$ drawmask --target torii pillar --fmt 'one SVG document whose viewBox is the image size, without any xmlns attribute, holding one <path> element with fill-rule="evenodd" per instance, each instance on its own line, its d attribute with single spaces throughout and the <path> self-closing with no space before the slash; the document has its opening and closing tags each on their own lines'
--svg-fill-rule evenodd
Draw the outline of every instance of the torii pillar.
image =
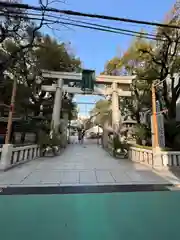
<svg viewBox="0 0 180 240">
<path fill-rule="evenodd" d="M 62 79 L 58 79 L 57 82 L 57 84 L 53 84 L 52 86 L 48 86 L 44 85 L 42 86 L 42 90 L 48 92 L 55 92 L 54 107 L 53 106 L 52 121 L 52 129 L 54 129 L 57 133 L 60 122 L 60 116 L 62 104 L 63 85 L 63 81 Z"/>
<path fill-rule="evenodd" d="M 112 85 L 112 123 L 113 131 L 117 133 L 118 133 L 119 129 L 120 120 L 121 116 L 120 118 L 121 115 L 119 107 L 119 99 L 118 88 L 118 84 L 117 82 L 113 82 Z"/>
</svg>

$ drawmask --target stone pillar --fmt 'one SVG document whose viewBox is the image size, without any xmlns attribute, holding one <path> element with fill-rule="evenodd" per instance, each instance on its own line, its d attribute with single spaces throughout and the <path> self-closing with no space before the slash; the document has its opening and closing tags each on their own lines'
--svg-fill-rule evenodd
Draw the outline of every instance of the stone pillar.
<svg viewBox="0 0 180 240">
<path fill-rule="evenodd" d="M 163 167 L 163 161 L 161 151 L 159 147 L 158 147 L 154 149 L 153 150 L 153 168 L 160 169 Z"/>
<path fill-rule="evenodd" d="M 53 128 L 54 128 L 56 132 L 57 130 L 57 129 L 60 123 L 60 117 L 61 109 L 62 101 L 63 85 L 63 81 L 62 79 L 58 79 L 55 95 L 54 106 L 53 110 L 52 119 Z"/>
<path fill-rule="evenodd" d="M 11 160 L 13 149 L 13 145 L 11 144 L 4 144 L 2 148 L 0 163 L 0 170 L 4 170 L 8 168 L 11 164 Z"/>
<path fill-rule="evenodd" d="M 120 115 L 119 104 L 118 89 L 118 84 L 115 82 L 113 82 L 112 85 L 112 124 L 114 132 L 118 132 L 119 130 Z"/>
<path fill-rule="evenodd" d="M 102 140 L 102 144 L 103 148 L 107 148 L 108 146 L 108 137 L 109 139 L 108 134 L 108 124 L 107 120 L 104 124 L 103 129 Z"/>
<path fill-rule="evenodd" d="M 65 111 L 63 115 L 64 125 L 64 130 L 63 128 L 64 132 L 63 134 L 64 136 L 64 141 L 65 147 L 67 145 L 68 141 L 67 131 L 68 125 L 68 115 L 70 115 L 66 112 Z"/>
</svg>

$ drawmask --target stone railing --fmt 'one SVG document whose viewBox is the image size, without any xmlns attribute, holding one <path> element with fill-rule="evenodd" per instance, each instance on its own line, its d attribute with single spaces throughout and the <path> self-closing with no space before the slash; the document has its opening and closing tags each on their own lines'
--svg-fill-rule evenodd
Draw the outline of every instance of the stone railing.
<svg viewBox="0 0 180 240">
<path fill-rule="evenodd" d="M 130 147 L 129 152 L 129 159 L 134 162 L 140 162 L 145 163 L 151 165 L 153 165 L 153 154 L 152 150 L 145 149 L 134 147 Z"/>
<path fill-rule="evenodd" d="M 129 152 L 129 159 L 134 162 L 138 162 L 147 164 L 152 166 L 156 168 L 167 167 L 175 167 L 180 166 L 180 151 L 164 151 L 160 150 L 153 153 L 153 151 L 151 150 L 135 147 L 130 147 Z"/>
<path fill-rule="evenodd" d="M 0 158 L 1 160 L 2 148 L 2 147 L 0 147 Z"/>
<path fill-rule="evenodd" d="M 4 144 L 2 148 L 0 148 L 0 170 L 6 170 L 12 167 L 34 159 L 40 157 L 40 149 L 37 145 L 33 145 L 17 147 L 13 147 L 13 145 L 11 144 Z"/>
<path fill-rule="evenodd" d="M 169 166 L 173 167 L 180 166 L 180 152 L 176 151 L 162 151 L 161 153 L 161 157 L 162 165 L 166 167 L 170 167 Z"/>
</svg>

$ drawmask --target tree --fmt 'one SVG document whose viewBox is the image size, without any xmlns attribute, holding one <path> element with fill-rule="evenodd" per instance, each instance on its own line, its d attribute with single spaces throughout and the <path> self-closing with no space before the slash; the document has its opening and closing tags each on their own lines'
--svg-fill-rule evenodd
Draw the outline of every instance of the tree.
<svg viewBox="0 0 180 240">
<path fill-rule="evenodd" d="M 77 58 L 73 55 L 68 52 L 68 46 L 66 46 L 66 44 L 62 42 L 60 43 L 55 40 L 48 35 L 46 35 L 42 37 L 41 42 L 41 47 L 36 50 L 35 53 L 36 56 L 38 61 L 38 65 L 39 69 L 49 70 L 54 71 L 63 71 L 70 72 L 75 71 L 79 69 L 81 64 L 80 59 Z"/>
<path fill-rule="evenodd" d="M 41 69 L 55 70 L 60 71 L 76 71 L 76 69 L 80 68 L 80 60 L 70 53 L 65 43 L 57 41 L 48 35 L 44 35 L 39 31 L 45 22 L 44 23 L 46 9 L 49 4 L 47 0 L 45 5 L 41 0 L 40 4 L 42 8 L 41 16 L 41 20 L 36 24 L 32 21 L 27 12 L 17 9 L 3 8 L 4 14 L 4 18 L 0 25 L 0 83 L 0 102 L 9 105 L 12 92 L 13 81 L 17 83 L 15 111 L 17 115 L 27 119 L 29 115 L 34 116 L 44 115 L 49 121 L 51 118 L 54 101 L 54 94 L 42 92 L 41 88 L 42 84 L 51 84 L 56 82 L 52 79 L 47 81 L 42 78 Z M 76 107 L 72 101 L 72 97 L 68 99 L 68 104 L 66 104 L 67 100 L 64 96 L 63 101 L 64 110 L 69 112 L 69 118 L 76 118 Z"/>
<path fill-rule="evenodd" d="M 92 119 L 93 122 L 94 120 L 94 123 L 102 126 L 107 122 L 110 124 L 112 123 L 111 118 L 112 120 L 111 101 L 105 100 L 99 100 L 95 105 L 95 107 L 91 110 L 90 114 Z"/>
<path fill-rule="evenodd" d="M 24 92 L 29 92 L 24 90 L 25 82 L 25 74 L 31 65 L 26 64 L 26 60 L 30 57 L 32 50 L 40 44 L 39 39 L 39 29 L 43 26 L 44 22 L 44 16 L 46 9 L 48 5 L 48 0 L 46 5 L 39 3 L 42 7 L 41 18 L 38 25 L 36 24 L 29 19 L 28 13 L 24 10 L 16 8 L 2 7 L 1 12 L 3 13 L 2 20 L 0 24 L 0 80 L 1 84 L 0 93 L 0 101 L 6 104 L 9 104 L 12 90 L 12 85 L 13 81 L 16 81 L 18 86 L 17 103 L 18 103 L 19 90 L 23 88 Z"/>
<path fill-rule="evenodd" d="M 148 49 L 139 49 L 144 54 L 148 54 L 150 58 L 149 64 L 146 69 L 146 76 L 149 77 L 150 73 L 154 72 L 153 76 L 154 80 L 157 80 L 158 82 L 162 82 L 162 86 L 159 90 L 161 91 L 163 99 L 165 103 L 168 110 L 168 116 L 167 114 L 168 119 L 176 119 L 176 102 L 180 95 L 180 76 L 179 72 L 180 56 L 180 30 L 175 28 L 159 27 L 156 33 L 156 43 L 154 48 Z M 172 25 L 179 26 L 180 21 L 179 14 L 180 8 L 179 1 L 177 1 L 173 8 L 165 19 L 165 23 Z"/>
<path fill-rule="evenodd" d="M 150 88 L 153 77 L 151 72 L 151 78 L 145 80 L 144 78 L 146 69 L 148 64 L 149 64 L 150 58 L 149 54 L 141 53 L 143 52 L 139 50 L 146 50 L 152 48 L 152 44 L 147 41 L 143 40 L 139 37 L 134 39 L 129 47 L 126 52 L 122 56 L 118 58 L 116 57 L 109 61 L 105 68 L 105 72 L 109 73 L 114 75 L 114 71 L 115 73 L 121 75 L 134 75 L 137 77 L 133 81 L 131 87 L 132 94 L 131 98 L 120 98 L 120 104 L 121 112 L 125 114 L 129 114 L 136 119 L 139 124 L 140 122 L 140 113 L 143 108 L 149 108 L 151 105 L 151 95 Z"/>
<path fill-rule="evenodd" d="M 80 60 L 75 58 L 75 56 L 69 54 L 65 44 L 56 42 L 50 36 L 46 36 L 38 35 L 41 39 L 41 45 L 32 49 L 22 56 L 21 60 L 17 61 L 18 66 L 20 70 L 18 76 L 17 73 L 16 68 L 13 69 L 18 78 L 18 82 L 16 102 L 16 111 L 23 115 L 32 114 L 36 116 L 41 112 L 45 115 L 48 115 L 52 113 L 53 104 L 54 100 L 54 94 L 42 92 L 41 89 L 42 84 L 52 84 L 56 82 L 54 79 L 44 80 L 41 76 L 41 69 L 55 70 L 60 71 L 75 71 L 79 67 L 80 69 Z M 4 103 L 8 104 L 11 95 L 11 91 L 9 91 L 9 96 L 6 91 L 6 87 L 9 82 L 5 81 L 2 91 L 2 99 Z M 53 55 L 58 57 L 54 57 L 54 61 L 49 61 Z M 35 83 L 37 80 L 41 80 L 40 84 Z M 43 110 L 41 109 L 42 105 L 44 106 Z M 3 100 L 8 99 L 5 101 Z M 12 76 L 15 77 L 15 75 Z M 11 83 L 12 86 L 12 80 Z"/>
<path fill-rule="evenodd" d="M 95 106 L 90 113 L 91 117 L 91 121 L 95 124 L 99 125 L 103 128 L 102 143 L 103 147 L 106 148 L 107 148 L 108 144 L 108 135 L 109 131 L 112 131 L 112 115 L 111 104 L 111 100 L 99 100 L 95 105 Z"/>
</svg>

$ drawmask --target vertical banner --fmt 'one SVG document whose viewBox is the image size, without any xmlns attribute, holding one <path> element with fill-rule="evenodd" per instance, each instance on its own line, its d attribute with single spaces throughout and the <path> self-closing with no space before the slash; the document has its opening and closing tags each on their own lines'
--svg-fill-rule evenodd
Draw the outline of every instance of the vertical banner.
<svg viewBox="0 0 180 240">
<path fill-rule="evenodd" d="M 162 148 L 166 147 L 165 146 L 165 139 L 164 124 L 164 117 L 162 113 L 160 111 L 160 105 L 159 101 L 156 101 L 156 106 L 157 118 L 158 134 L 159 146 Z"/>
<path fill-rule="evenodd" d="M 153 121 L 153 116 L 151 114 L 151 130 L 152 142 L 152 146 L 154 146 L 154 134 Z"/>
</svg>

